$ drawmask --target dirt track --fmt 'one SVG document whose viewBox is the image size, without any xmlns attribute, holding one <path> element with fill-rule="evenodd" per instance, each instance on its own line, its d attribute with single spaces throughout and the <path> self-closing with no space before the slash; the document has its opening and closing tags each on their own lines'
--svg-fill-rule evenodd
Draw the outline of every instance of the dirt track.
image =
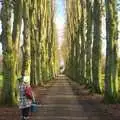
<svg viewBox="0 0 120 120">
<path fill-rule="evenodd" d="M 103 105 L 103 104 L 100 103 L 100 99 L 102 99 L 98 96 L 91 96 L 88 91 L 89 90 L 84 89 L 84 87 L 82 86 L 80 86 L 75 83 L 70 81 L 66 76 L 62 75 L 58 76 L 56 81 L 53 85 L 47 92 L 47 93 L 41 100 L 42 104 L 40 107 L 38 112 L 33 115 L 31 119 L 34 120 L 115 120 L 112 116 L 112 115 L 108 113 Z"/>
</svg>

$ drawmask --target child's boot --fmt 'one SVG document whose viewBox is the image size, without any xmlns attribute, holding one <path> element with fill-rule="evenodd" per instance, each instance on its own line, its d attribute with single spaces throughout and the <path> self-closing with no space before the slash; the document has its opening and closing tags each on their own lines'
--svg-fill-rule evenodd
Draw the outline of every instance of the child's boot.
<svg viewBox="0 0 120 120">
<path fill-rule="evenodd" d="M 29 117 L 24 117 L 24 120 L 29 120 Z"/>
</svg>

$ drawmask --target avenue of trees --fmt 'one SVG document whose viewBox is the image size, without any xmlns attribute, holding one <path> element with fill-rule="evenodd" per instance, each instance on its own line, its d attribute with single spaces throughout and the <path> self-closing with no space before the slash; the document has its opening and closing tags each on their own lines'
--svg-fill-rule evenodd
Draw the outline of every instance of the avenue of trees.
<svg viewBox="0 0 120 120">
<path fill-rule="evenodd" d="M 62 53 L 64 58 L 65 64 L 65 74 L 74 80 L 75 80 L 81 84 L 86 84 L 86 86 L 90 88 L 92 92 L 100 93 L 104 95 L 105 101 L 109 102 L 113 102 L 120 101 L 120 59 L 118 55 L 118 47 L 119 43 L 118 41 L 119 37 L 118 24 L 118 11 L 119 9 L 117 0 L 65 0 L 66 14 L 66 22 L 64 38 L 65 39 L 62 48 Z M 54 22 L 55 10 L 55 5 L 54 0 L 1 0 L 1 9 L 0 18 L 2 26 L 2 32 L 0 36 L 0 41 L 2 45 L 3 65 L 3 84 L 0 90 L 0 103 L 9 105 L 16 104 L 17 100 L 17 79 L 21 76 L 29 76 L 31 85 L 34 86 L 43 85 L 54 77 L 58 71 L 59 65 L 58 53 L 57 44 L 57 34 L 56 27 Z M 101 34 L 105 33 L 105 37 L 104 41 L 106 42 L 106 48 L 105 55 L 102 54 L 103 43 L 102 45 L 103 39 Z M 102 28 L 103 23 L 103 19 L 105 21 L 104 32 Z"/>
<path fill-rule="evenodd" d="M 2 30 L 0 42 L 2 43 L 3 57 L 3 85 L 1 91 L 1 95 L 0 100 L 2 104 L 9 104 L 7 105 L 15 104 L 17 100 L 17 89 L 16 91 L 17 83 L 17 78 L 21 76 L 21 75 L 26 76 L 30 76 L 30 79 L 31 85 L 35 86 L 40 85 L 44 85 L 47 81 L 52 79 L 57 71 L 58 67 L 57 54 L 57 47 L 56 40 L 57 36 L 55 24 L 53 20 L 54 18 L 54 0 L 4 0 L 0 2 L 2 3 L 2 5 L 0 17 L 2 26 Z"/>
<path fill-rule="evenodd" d="M 65 36 L 65 40 L 63 45 L 64 59 L 66 64 L 66 68 L 65 73 L 74 80 L 76 80 L 80 83 L 82 84 L 86 84 L 93 92 L 100 93 L 104 94 L 105 101 L 114 102 L 118 100 L 120 100 L 120 92 L 119 94 L 120 86 L 120 80 L 118 74 L 118 20 L 118 8 L 117 10 L 118 5 L 116 0 L 66 0 L 66 19 Z M 102 33 L 106 33 L 105 37 L 106 43 L 106 57 L 102 53 Z M 106 26 L 103 32 L 102 29 L 103 19 L 105 19 L 105 24 Z"/>
</svg>

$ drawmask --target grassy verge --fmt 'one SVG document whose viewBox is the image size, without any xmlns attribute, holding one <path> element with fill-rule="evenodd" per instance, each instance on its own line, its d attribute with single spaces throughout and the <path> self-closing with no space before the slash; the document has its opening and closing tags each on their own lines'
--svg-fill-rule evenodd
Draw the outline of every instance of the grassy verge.
<svg viewBox="0 0 120 120">
<path fill-rule="evenodd" d="M 2 87 L 2 83 L 3 77 L 0 73 L 0 89 Z"/>
</svg>

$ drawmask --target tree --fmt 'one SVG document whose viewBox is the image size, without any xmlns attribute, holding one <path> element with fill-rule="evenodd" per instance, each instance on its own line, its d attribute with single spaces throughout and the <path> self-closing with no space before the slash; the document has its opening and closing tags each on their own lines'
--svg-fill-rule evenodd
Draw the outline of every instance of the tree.
<svg viewBox="0 0 120 120">
<path fill-rule="evenodd" d="M 86 7 L 87 21 L 86 20 L 87 27 L 86 40 L 86 44 L 85 42 L 86 46 L 85 45 L 86 52 L 86 78 L 87 82 L 86 80 L 87 84 L 91 85 L 92 81 L 92 4 L 91 0 L 86 0 Z"/>
<path fill-rule="evenodd" d="M 18 1 L 15 1 L 12 5 L 10 0 L 4 0 L 3 3 L 1 15 L 2 25 L 2 37 L 3 55 L 3 84 L 2 95 L 1 100 L 2 104 L 12 104 L 16 103 L 16 85 L 17 67 L 17 63 L 18 65 L 17 58 L 19 56 L 17 56 L 19 45 L 20 34 L 21 26 L 22 11 L 21 10 L 22 4 L 22 0 Z M 14 20 L 13 29 L 13 33 L 11 32 L 12 26 L 11 22 L 12 10 L 12 6 L 14 9 Z"/>
<path fill-rule="evenodd" d="M 37 63 L 36 65 L 37 51 L 36 46 L 37 46 L 36 42 L 38 38 L 38 36 L 37 31 L 38 33 L 37 29 L 38 31 L 37 24 L 37 0 L 32 1 L 32 0 L 31 1 L 29 10 L 30 12 L 29 11 L 30 23 L 30 43 L 31 47 L 30 45 L 31 49 L 31 52 L 30 50 L 31 56 L 31 67 L 30 65 L 31 69 L 30 74 L 31 81 L 31 85 L 33 86 L 37 86 L 38 85 L 37 74 L 37 68 L 36 70 Z"/>
<path fill-rule="evenodd" d="M 85 14 L 86 4 L 84 0 L 83 0 L 80 2 L 81 8 L 81 21 L 80 25 L 81 27 L 80 26 L 81 40 L 81 47 L 80 62 L 80 68 L 81 66 L 80 71 L 81 83 L 85 83 L 85 79 L 86 75 L 85 77 L 86 71 L 86 64 L 85 57 L 86 53 L 85 48 Z"/>
<path fill-rule="evenodd" d="M 94 26 L 93 40 L 92 55 L 92 73 L 93 85 L 95 92 L 100 93 L 100 89 L 101 73 L 101 46 L 102 48 L 101 44 L 102 46 L 101 35 L 101 16 L 102 18 L 101 13 L 101 7 L 102 9 L 101 5 L 101 1 L 99 0 L 94 0 L 93 9 L 93 18 L 94 24 L 93 22 Z"/>
<path fill-rule="evenodd" d="M 22 76 L 30 76 L 30 70 L 31 60 L 30 49 L 31 51 L 30 42 L 30 24 L 29 13 L 30 1 L 28 0 L 23 0 L 23 12 L 24 10 L 23 15 L 24 29 L 23 35 L 24 37 L 23 44 L 22 48 L 23 46 L 23 57 L 22 72 Z"/>
<path fill-rule="evenodd" d="M 117 15 L 116 4 L 116 0 L 113 1 L 105 0 L 106 14 L 106 45 L 107 43 L 106 52 L 106 58 L 105 75 L 105 100 L 110 101 L 112 102 L 118 95 L 118 64 L 117 60 L 118 62 L 117 50 L 117 46 L 118 42 L 117 44 L 118 39 L 117 36 L 118 36 L 117 31 L 118 27 L 117 29 Z"/>
</svg>

